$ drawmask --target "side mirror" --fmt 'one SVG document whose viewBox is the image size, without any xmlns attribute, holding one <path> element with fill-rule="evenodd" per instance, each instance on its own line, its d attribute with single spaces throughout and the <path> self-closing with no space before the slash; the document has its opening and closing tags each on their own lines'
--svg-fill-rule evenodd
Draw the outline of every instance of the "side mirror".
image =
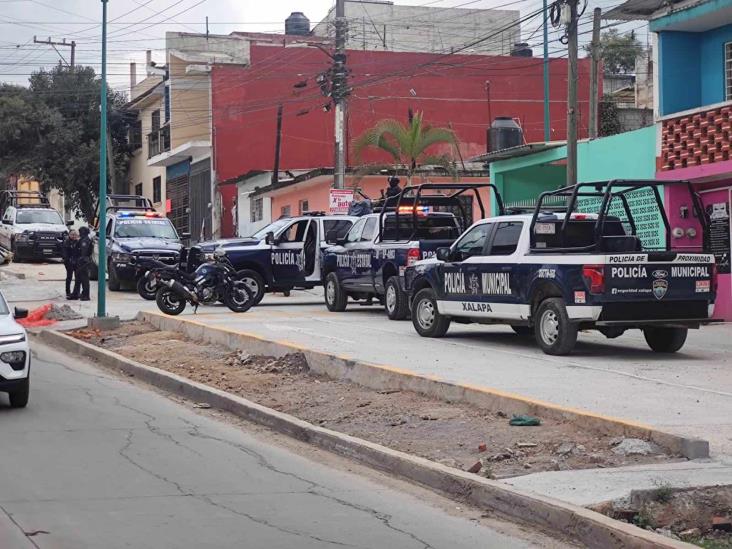
<svg viewBox="0 0 732 549">
<path fill-rule="evenodd" d="M 14 318 L 17 319 L 22 319 L 27 318 L 28 314 L 28 310 L 24 308 L 15 307 L 14 312 Z"/>
<path fill-rule="evenodd" d="M 326 242 L 329 244 L 334 245 L 338 244 L 338 240 L 337 231 L 333 230 L 327 232 L 326 238 Z"/>
<path fill-rule="evenodd" d="M 66 221 L 65 224 L 68 227 L 72 227 L 74 223 L 73 219 L 72 220 Z"/>
<path fill-rule="evenodd" d="M 13 225 L 13 221 L 8 219 L 3 219 L 2 222 L 3 224 L 8 225 Z"/>
<path fill-rule="evenodd" d="M 184 232 L 180 234 L 180 237 L 183 239 L 188 239 L 191 237 L 191 233 L 189 232 Z"/>
<path fill-rule="evenodd" d="M 446 247 L 441 247 L 436 249 L 436 258 L 441 261 L 449 261 L 450 259 L 450 252 L 451 252 L 450 248 Z"/>
<path fill-rule="evenodd" d="M 276 243 L 274 233 L 271 231 L 267 232 L 265 238 L 265 243 L 269 245 L 273 245 Z"/>
</svg>

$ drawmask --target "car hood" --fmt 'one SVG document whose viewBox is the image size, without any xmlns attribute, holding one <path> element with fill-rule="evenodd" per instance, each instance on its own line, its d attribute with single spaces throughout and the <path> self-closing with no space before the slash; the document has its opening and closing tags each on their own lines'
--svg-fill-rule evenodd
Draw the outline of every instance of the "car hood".
<svg viewBox="0 0 732 549">
<path fill-rule="evenodd" d="M 180 252 L 182 245 L 179 241 L 167 241 L 162 239 L 141 237 L 143 238 L 131 238 L 119 239 L 117 242 L 118 247 L 123 251 L 128 252 L 133 252 L 139 250 L 152 250 L 164 252 Z"/>
<path fill-rule="evenodd" d="M 62 224 L 33 223 L 32 223 L 30 224 L 21 224 L 13 226 L 14 232 L 21 233 L 25 231 L 50 232 L 58 232 L 62 233 L 68 230 L 66 226 Z"/>
<path fill-rule="evenodd" d="M 211 241 L 200 242 L 193 247 L 205 252 L 212 252 L 219 247 L 227 248 L 232 247 L 255 246 L 262 242 L 261 240 L 250 238 L 233 238 L 229 239 L 222 239 Z"/>
<path fill-rule="evenodd" d="M 16 322 L 11 314 L 4 315 L 0 315 L 0 336 L 12 335 L 16 334 L 25 333 L 25 329 L 20 325 Z"/>
</svg>

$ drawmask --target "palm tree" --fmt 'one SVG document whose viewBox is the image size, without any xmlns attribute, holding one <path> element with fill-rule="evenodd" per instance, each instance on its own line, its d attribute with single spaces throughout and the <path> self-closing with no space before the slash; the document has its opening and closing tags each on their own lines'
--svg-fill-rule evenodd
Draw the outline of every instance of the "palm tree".
<svg viewBox="0 0 732 549">
<path fill-rule="evenodd" d="M 457 138 L 451 129 L 428 126 L 423 124 L 423 113 L 419 112 L 412 114 L 410 110 L 410 117 L 408 125 L 393 119 L 384 119 L 358 137 L 354 143 L 354 151 L 356 158 L 359 163 L 363 152 L 368 149 L 375 149 L 383 151 L 389 154 L 396 165 L 406 167 L 408 184 L 410 184 L 414 173 L 418 170 L 418 166 L 433 165 L 439 165 L 454 173 L 455 169 L 453 159 L 448 154 L 436 156 L 428 154 L 428 149 L 434 145 L 441 144 L 450 144 L 454 150 L 458 147 Z"/>
</svg>

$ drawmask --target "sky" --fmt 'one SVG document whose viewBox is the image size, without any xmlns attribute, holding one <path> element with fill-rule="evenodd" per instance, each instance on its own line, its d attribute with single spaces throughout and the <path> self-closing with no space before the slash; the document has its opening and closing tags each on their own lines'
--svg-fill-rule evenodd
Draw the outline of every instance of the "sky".
<svg viewBox="0 0 732 549">
<path fill-rule="evenodd" d="M 208 15 L 210 33 L 227 34 L 233 31 L 284 32 L 284 20 L 293 11 L 303 11 L 313 25 L 325 17 L 335 0 L 108 0 L 108 69 L 110 86 L 125 92 L 129 85 L 129 62 L 138 62 L 138 80 L 142 77 L 146 49 L 153 49 L 153 60 L 164 64 L 165 31 L 205 32 L 205 20 Z M 76 64 L 92 65 L 99 72 L 101 55 L 101 23 L 102 3 L 94 0 L 0 0 L 0 81 L 25 85 L 30 74 L 42 67 L 49 68 L 58 63 L 62 55 L 68 64 L 70 47 L 34 44 L 34 36 L 39 40 L 76 41 Z M 541 7 L 541 0 L 395 0 L 396 4 L 423 6 L 480 9 L 494 8 L 517 9 L 524 15 Z M 591 0 L 580 23 L 581 43 L 590 37 L 592 8 L 599 6 L 606 10 L 623 2 L 619 0 Z M 522 26 L 522 37 L 537 47 L 534 54 L 540 54 L 541 32 L 538 21 Z M 622 30 L 635 29 L 642 41 L 646 41 L 646 27 L 638 22 L 623 25 Z M 555 41 L 549 49 L 560 56 L 562 45 Z"/>
</svg>

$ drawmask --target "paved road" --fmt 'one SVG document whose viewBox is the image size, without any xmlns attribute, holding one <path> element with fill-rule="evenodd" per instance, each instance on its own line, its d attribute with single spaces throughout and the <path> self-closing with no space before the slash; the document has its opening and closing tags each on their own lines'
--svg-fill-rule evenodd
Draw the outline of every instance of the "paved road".
<svg viewBox="0 0 732 549">
<path fill-rule="evenodd" d="M 282 444 L 279 437 L 247 425 L 235 425 L 195 412 L 190 404 L 180 403 L 34 343 L 31 401 L 27 410 L 10 410 L 4 396 L 0 397 L 0 440 L 4 475 L 0 475 L 0 548 L 29 547 L 63 549 L 135 547 L 139 548 L 306 548 L 343 547 L 446 548 L 562 546 L 543 537 L 527 534 L 505 523 L 476 522 L 481 512 L 469 509 L 448 514 L 448 502 L 420 490 L 362 470 L 352 464 L 291 442 Z"/>
</svg>

